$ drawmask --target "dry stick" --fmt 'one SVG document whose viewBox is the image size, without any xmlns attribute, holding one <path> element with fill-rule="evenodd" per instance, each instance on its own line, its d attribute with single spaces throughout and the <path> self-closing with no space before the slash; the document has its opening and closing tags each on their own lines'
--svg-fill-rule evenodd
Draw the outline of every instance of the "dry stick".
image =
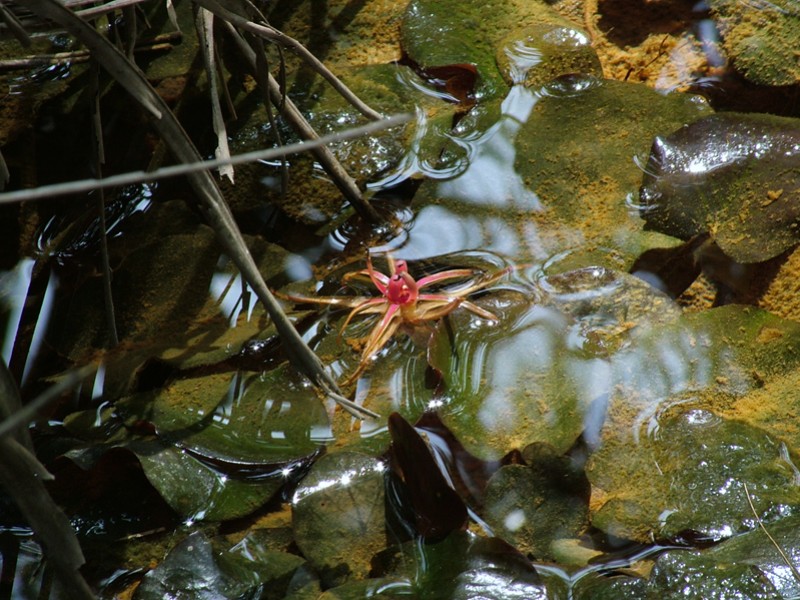
<svg viewBox="0 0 800 600">
<path fill-rule="evenodd" d="M 98 213 L 100 236 L 100 254 L 105 312 L 111 347 L 117 346 L 119 342 L 115 319 L 115 314 L 111 282 L 111 272 L 107 240 L 107 227 L 105 217 L 105 196 L 103 188 L 97 190 L 97 199 L 96 206 Z M 99 65 L 93 63 L 90 82 L 90 94 L 92 121 L 92 129 L 95 152 L 95 165 L 98 176 L 102 176 L 102 166 L 105 162 L 102 123 L 100 109 L 99 74 Z"/>
<path fill-rule="evenodd" d="M 222 112 L 218 88 L 214 36 L 214 14 L 201 7 L 196 7 L 195 25 L 200 44 L 206 75 L 209 85 L 209 90 L 212 113 L 212 122 L 217 141 L 217 146 L 215 150 L 215 158 L 230 158 L 227 132 Z M 219 177 L 227 177 L 232 184 L 234 183 L 234 171 L 233 166 L 229 164 L 219 169 Z"/>
<path fill-rule="evenodd" d="M 214 0 L 193 0 L 198 4 L 208 9 L 238 28 L 275 42 L 285 48 L 289 49 L 306 61 L 312 68 L 322 76 L 349 102 L 366 117 L 372 120 L 380 120 L 383 116 L 362 101 L 301 43 L 293 38 L 267 25 L 257 24 L 221 6 Z"/>
<path fill-rule="evenodd" d="M 43 482 L 54 479 L 33 453 L 26 427 L 41 408 L 82 379 L 93 367 L 85 367 L 66 376 L 63 380 L 23 407 L 7 416 L 0 423 L 0 484 L 16 504 L 46 550 L 48 561 L 56 571 L 67 598 L 92 600 L 94 596 L 78 570 L 85 562 L 79 543 L 68 519 L 48 494 Z M 22 406 L 17 387 L 5 363 L 0 358 L 0 389 L 4 393 L 0 403 L 5 406 Z"/>
<path fill-rule="evenodd" d="M 368 222 L 374 224 L 381 223 L 385 220 L 370 203 L 366 201 L 355 183 L 329 149 L 325 146 L 321 146 L 313 151 L 314 155 L 342 192 L 359 215 Z M 281 114 L 302 138 L 308 140 L 314 140 L 320 138 L 293 102 L 281 92 L 280 86 L 272 75 L 267 73 L 268 92 L 273 104 L 281 109 Z M 255 52 L 232 24 L 225 20 L 224 25 L 231 35 L 253 70 L 257 71 L 257 60 Z"/>
<path fill-rule="evenodd" d="M 761 518 L 758 514 L 755 508 L 746 482 L 743 482 L 743 484 L 749 506 L 759 526 L 779 553 L 782 559 L 789 568 L 794 578 L 798 582 L 800 582 L 800 573 L 780 546 L 766 528 Z"/>
<path fill-rule="evenodd" d="M 4 3 L 0 3 L 0 19 L 10 30 L 14 36 L 22 45 L 26 47 L 31 45 L 31 39 L 21 22 L 16 16 Z"/>
<path fill-rule="evenodd" d="M 100 15 L 120 9 L 129 8 L 146 1 L 147 0 L 115 0 L 110 2 L 86 9 L 75 10 L 74 13 L 80 17 L 86 19 Z"/>
<path fill-rule="evenodd" d="M 68 63 L 86 63 L 90 58 L 88 50 L 77 50 L 58 53 L 32 55 L 14 59 L 6 59 L 0 60 L 0 71 L 5 71 L 23 69 L 40 66 L 58 65 Z M 151 52 L 172 50 L 173 44 L 166 42 L 160 42 L 151 44 L 137 45 L 134 52 Z"/>
<path fill-rule="evenodd" d="M 411 115 L 401 114 L 389 117 L 379 122 L 375 122 L 327 135 L 313 141 L 295 143 L 275 148 L 253 151 L 232 156 L 228 159 L 198 160 L 192 163 L 167 166 L 150 171 L 134 171 L 110 176 L 100 179 L 92 178 L 48 185 L 0 193 L 0 205 L 51 198 L 65 195 L 85 193 L 99 189 L 153 182 L 173 177 L 188 175 L 196 172 L 213 170 L 227 164 L 233 165 L 272 160 L 293 154 L 309 151 L 316 147 L 373 133 L 407 123 L 411 120 Z"/>
<path fill-rule="evenodd" d="M 325 369 L 321 361 L 304 341 L 268 288 L 245 243 L 241 233 L 215 181 L 207 170 L 188 175 L 188 179 L 201 203 L 205 215 L 214 230 L 221 245 L 251 286 L 269 314 L 283 343 L 290 362 L 328 395 L 354 416 L 361 417 L 367 416 L 378 417 L 376 413 L 360 406 L 343 396 L 336 382 Z M 141 71 L 104 37 L 56 0 L 27 0 L 27 6 L 41 17 L 55 22 L 77 38 L 92 51 L 99 63 L 141 104 L 154 116 L 153 123 L 162 138 L 179 162 L 192 163 L 201 159 L 199 153 L 174 115 L 148 82 Z"/>
<path fill-rule="evenodd" d="M 251 35 L 250 45 L 254 47 L 256 58 L 256 64 L 254 74 L 258 87 L 262 94 L 270 130 L 276 146 L 283 145 L 282 137 L 278 127 L 269 91 L 269 65 L 264 46 L 264 39 Z M 280 193 L 282 198 L 286 198 L 288 191 L 288 182 L 289 176 L 288 163 L 284 157 L 280 159 Z M 278 47 L 279 55 L 280 73 L 284 72 L 285 63 L 282 50 Z M 281 103 L 276 107 L 279 111 L 283 110 L 285 99 L 285 89 L 281 84 Z"/>
</svg>

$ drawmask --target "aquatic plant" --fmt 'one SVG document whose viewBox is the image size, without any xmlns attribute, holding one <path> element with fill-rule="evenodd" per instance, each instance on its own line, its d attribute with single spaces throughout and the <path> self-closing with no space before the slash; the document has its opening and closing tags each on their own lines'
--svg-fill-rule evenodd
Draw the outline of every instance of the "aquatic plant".
<svg viewBox="0 0 800 600">
<path fill-rule="evenodd" d="M 375 357 L 401 327 L 414 327 L 424 322 L 440 319 L 460 306 L 485 320 L 496 321 L 497 317 L 492 313 L 467 300 L 468 296 L 493 284 L 509 272 L 510 268 L 503 269 L 491 275 L 481 276 L 481 272 L 470 268 L 452 269 L 428 275 L 417 280 L 410 274 L 406 260 L 395 261 L 390 255 L 386 256 L 389 268 L 389 275 L 376 270 L 372 264 L 371 256 L 367 254 L 366 269 L 349 273 L 344 276 L 344 281 L 366 277 L 381 294 L 374 297 L 355 296 L 309 297 L 291 295 L 283 295 L 286 299 L 303 304 L 309 303 L 352 308 L 341 329 L 342 333 L 356 314 L 375 314 L 381 316 L 372 331 L 364 342 L 360 362 L 355 371 L 345 380 L 345 385 L 354 382 L 364 371 Z M 471 282 L 461 287 L 431 293 L 421 291 L 433 285 L 470 278 Z"/>
</svg>

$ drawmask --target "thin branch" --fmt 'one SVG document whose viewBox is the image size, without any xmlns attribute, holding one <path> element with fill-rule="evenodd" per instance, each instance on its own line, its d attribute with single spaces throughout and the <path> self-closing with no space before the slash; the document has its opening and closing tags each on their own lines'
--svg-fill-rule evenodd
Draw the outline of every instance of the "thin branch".
<svg viewBox="0 0 800 600">
<path fill-rule="evenodd" d="M 380 120 L 383 116 L 362 101 L 318 59 L 298 41 L 268 25 L 257 24 L 221 6 L 214 0 L 193 0 L 198 4 L 206 8 L 236 27 L 272 41 L 292 51 L 303 59 L 333 87 L 341 95 L 367 118 L 371 120 Z"/>
<path fill-rule="evenodd" d="M 103 289 L 105 311 L 110 343 L 112 347 L 118 345 L 119 341 L 116 323 L 111 282 L 112 276 L 111 272 L 107 239 L 107 227 L 105 217 L 105 196 L 103 188 L 97 190 L 96 199 L 96 207 L 98 214 L 100 237 L 100 255 Z M 92 123 L 96 174 L 102 177 L 102 168 L 105 161 L 105 155 L 102 124 L 100 108 L 99 74 L 99 66 L 94 62 L 91 72 L 89 93 L 91 105 Z"/>
<path fill-rule="evenodd" d="M 376 224 L 381 223 L 385 220 L 365 199 L 355 183 L 327 146 L 321 146 L 314 151 L 314 155 L 352 206 L 366 222 Z M 268 92 L 273 104 L 281 109 L 281 114 L 301 137 L 308 140 L 320 139 L 318 135 L 292 101 L 282 93 L 280 86 L 273 76 L 268 73 L 267 78 Z M 253 50 L 230 22 L 223 21 L 224 25 L 231 35 L 253 70 L 257 72 L 257 57 Z"/>
<path fill-rule="evenodd" d="M 22 23 L 16 16 L 4 3 L 0 3 L 0 20 L 7 26 L 14 36 L 22 45 L 27 47 L 31 45 L 31 41 L 30 37 Z"/>
<path fill-rule="evenodd" d="M 74 11 L 74 14 L 82 18 L 87 19 L 120 9 L 134 6 L 147 0 L 113 0 L 113 1 L 93 7 Z"/>
<path fill-rule="evenodd" d="M 47 551 L 48 560 L 56 570 L 60 582 L 69 598 L 92 600 L 94 596 L 78 570 L 85 561 L 78 541 L 69 521 L 47 492 L 43 482 L 54 479 L 33 453 L 27 426 L 40 409 L 74 385 L 95 367 L 87 367 L 73 372 L 23 407 L 18 390 L 4 361 L 0 360 L 0 413 L 10 406 L 20 407 L 0 422 L 0 484 L 17 505 L 24 517 Z"/>
<path fill-rule="evenodd" d="M 67 391 L 73 388 L 89 375 L 96 371 L 96 365 L 87 365 L 70 372 L 56 383 L 50 386 L 43 392 L 0 422 L 0 439 L 12 433 L 24 430 L 36 417 L 40 411 Z"/>
<path fill-rule="evenodd" d="M 50 198 L 59 196 L 89 192 L 94 190 L 154 181 L 216 169 L 227 164 L 236 165 L 259 161 L 266 161 L 310 150 L 336 142 L 351 139 L 407 123 L 412 119 L 411 115 L 401 114 L 392 116 L 381 121 L 330 134 L 311 141 L 299 142 L 280 147 L 254 151 L 235 155 L 227 159 L 201 160 L 186 164 L 173 165 L 149 171 L 134 171 L 100 179 L 93 178 L 0 193 L 0 204 L 6 204 Z"/>
<path fill-rule="evenodd" d="M 217 146 L 215 150 L 215 158 L 230 158 L 230 154 L 227 131 L 222 113 L 218 87 L 217 72 L 215 61 L 214 26 L 214 14 L 201 7 L 197 7 L 195 25 L 201 48 L 205 70 L 209 85 L 209 90 L 212 112 L 212 118 L 213 128 L 217 138 Z M 220 177 L 227 177 L 231 183 L 234 183 L 234 170 L 232 165 L 228 164 L 219 169 Z"/>
<path fill-rule="evenodd" d="M 68 63 L 83 63 L 89 60 L 90 54 L 88 50 L 81 49 L 77 50 L 58 53 L 30 55 L 18 58 L 0 60 L 0 71 L 23 69 L 40 66 L 58 65 Z M 180 40 L 181 35 L 177 33 L 156 36 L 153 40 L 142 42 L 136 45 L 133 52 L 149 52 L 168 51 L 174 49 L 170 41 Z"/>
</svg>

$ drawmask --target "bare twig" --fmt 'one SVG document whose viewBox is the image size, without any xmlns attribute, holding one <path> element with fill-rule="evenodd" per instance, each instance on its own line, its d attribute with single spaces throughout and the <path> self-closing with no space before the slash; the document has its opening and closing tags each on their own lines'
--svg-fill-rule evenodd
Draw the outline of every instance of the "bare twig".
<svg viewBox="0 0 800 600">
<path fill-rule="evenodd" d="M 75 14 L 82 18 L 86 19 L 98 16 L 106 13 L 125 8 L 131 7 L 147 0 L 114 0 L 110 2 L 89 8 L 74 11 Z"/>
<path fill-rule="evenodd" d="M 383 116 L 362 101 L 318 59 L 298 41 L 268 25 L 255 23 L 223 7 L 214 0 L 193 0 L 198 4 L 213 12 L 227 22 L 242 30 L 270 40 L 290 50 L 302 58 L 324 78 L 329 82 L 332 87 L 366 117 L 372 120 L 380 120 Z"/>
<path fill-rule="evenodd" d="M 3 190 L 10 179 L 10 173 L 9 171 L 3 155 L 0 152 L 0 191 Z"/>
<path fill-rule="evenodd" d="M 42 407 L 65 390 L 67 385 L 73 385 L 85 375 L 89 367 L 70 375 L 33 401 L 5 418 L 0 424 L 0 484 L 14 501 L 47 551 L 48 559 L 56 571 L 68 598 L 92 600 L 94 596 L 78 570 L 85 561 L 78 541 L 68 519 L 52 499 L 44 486 L 44 481 L 54 479 L 33 453 L 29 442 L 21 441 L 19 436 L 28 437 L 26 426 Z M 0 359 L 0 388 L 3 392 L 0 408 L 5 404 L 21 406 L 21 401 L 15 384 L 5 363 Z"/>
<path fill-rule="evenodd" d="M 409 122 L 412 116 L 404 114 L 392 116 L 381 121 L 330 134 L 313 141 L 295 143 L 280 147 L 254 151 L 233 156 L 227 159 L 199 160 L 191 163 L 168 166 L 150 171 L 135 171 L 99 179 L 93 178 L 0 193 L 0 204 L 8 204 L 88 192 L 98 189 L 129 185 L 160 180 L 172 177 L 188 175 L 193 173 L 212 170 L 227 164 L 238 165 L 263 160 L 270 160 L 306 151 L 335 142 L 354 138 L 373 133 Z"/>
<path fill-rule="evenodd" d="M 217 71 L 215 63 L 214 24 L 214 14 L 198 6 L 195 23 L 202 52 L 205 70 L 209 85 L 209 89 L 212 111 L 212 119 L 213 127 L 217 137 L 217 146 L 214 153 L 217 158 L 229 158 L 230 154 L 227 131 L 221 107 L 217 81 Z M 234 180 L 234 170 L 232 165 L 228 164 L 219 168 L 220 177 L 227 177 L 232 184 Z"/>
<path fill-rule="evenodd" d="M 105 312 L 111 347 L 119 344 L 111 283 L 112 279 L 107 240 L 107 229 L 105 217 L 105 196 L 104 191 L 101 187 L 96 193 L 97 199 L 96 206 L 98 214 L 100 237 L 100 253 Z M 100 108 L 99 77 L 99 66 L 95 63 L 91 72 L 89 93 L 91 105 L 92 123 L 96 174 L 102 177 L 102 167 L 105 162 L 105 157 L 102 124 Z"/>
<path fill-rule="evenodd" d="M 0 19 L 9 29 L 17 40 L 23 45 L 27 47 L 31 44 L 31 39 L 21 22 L 11 10 L 4 3 L 0 3 Z"/>
<path fill-rule="evenodd" d="M 24 430 L 36 417 L 41 410 L 57 399 L 63 394 L 77 385 L 84 379 L 97 370 L 97 365 L 88 365 L 69 372 L 56 383 L 52 385 L 32 400 L 23 405 L 1 421 L 0 422 L 0 438 Z M 6 369 L 6 373 L 0 373 L 0 378 L 12 378 Z M 0 359 L 0 371 L 4 370 L 6 365 Z"/>
<path fill-rule="evenodd" d="M 321 146 L 313 151 L 316 158 L 325 169 L 353 207 L 365 221 L 376 224 L 384 221 L 383 217 L 366 201 L 355 183 L 330 150 L 325 146 Z M 283 94 L 278 83 L 271 74 L 267 74 L 268 93 L 274 105 L 281 108 L 281 114 L 302 138 L 309 140 L 319 139 L 318 135 L 292 101 Z M 223 21 L 224 25 L 236 42 L 240 50 L 255 72 L 257 69 L 257 57 L 253 50 L 230 22 Z"/>
<path fill-rule="evenodd" d="M 90 57 L 90 53 L 84 49 L 79 50 L 48 54 L 40 54 L 11 59 L 6 59 L 0 60 L 0 71 L 7 71 L 42 66 L 56 65 L 70 63 L 83 63 L 88 61 Z M 163 41 L 155 41 L 152 43 L 143 43 L 139 44 L 134 48 L 134 52 L 146 52 L 169 51 L 174 47 L 171 43 Z M 173 34 L 172 38 L 179 38 L 180 34 Z M 159 36 L 159 38 L 165 38 L 169 36 Z"/>
</svg>

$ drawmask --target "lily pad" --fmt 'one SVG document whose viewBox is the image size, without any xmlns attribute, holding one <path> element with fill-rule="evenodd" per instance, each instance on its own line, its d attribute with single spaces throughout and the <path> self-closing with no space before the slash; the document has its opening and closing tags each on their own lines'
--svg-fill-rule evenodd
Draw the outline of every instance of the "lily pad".
<svg viewBox="0 0 800 600">
<path fill-rule="evenodd" d="M 338 452 L 324 457 L 317 461 L 298 487 L 292 501 L 295 541 L 303 554 L 320 573 L 322 579 L 328 586 L 343 583 L 349 579 L 363 579 L 369 574 L 372 556 L 386 547 L 384 495 L 384 472 L 386 468 L 382 461 L 362 454 L 351 452 Z"/>
<path fill-rule="evenodd" d="M 769 2 L 753 4 L 729 0 L 710 0 L 709 5 L 722 35 L 723 47 L 736 70 L 752 83 L 770 86 L 794 85 L 800 82 L 800 69 L 795 51 L 800 45 L 800 16 L 792 0 L 773 0 Z"/>
<path fill-rule="evenodd" d="M 640 190 L 641 210 L 649 228 L 684 239 L 707 232 L 727 256 L 741 263 L 761 262 L 780 254 L 800 241 L 798 226 L 800 219 L 800 187 L 797 183 L 800 167 L 800 119 L 768 115 L 727 113 L 705 117 L 664 137 L 655 138 Z"/>
</svg>

